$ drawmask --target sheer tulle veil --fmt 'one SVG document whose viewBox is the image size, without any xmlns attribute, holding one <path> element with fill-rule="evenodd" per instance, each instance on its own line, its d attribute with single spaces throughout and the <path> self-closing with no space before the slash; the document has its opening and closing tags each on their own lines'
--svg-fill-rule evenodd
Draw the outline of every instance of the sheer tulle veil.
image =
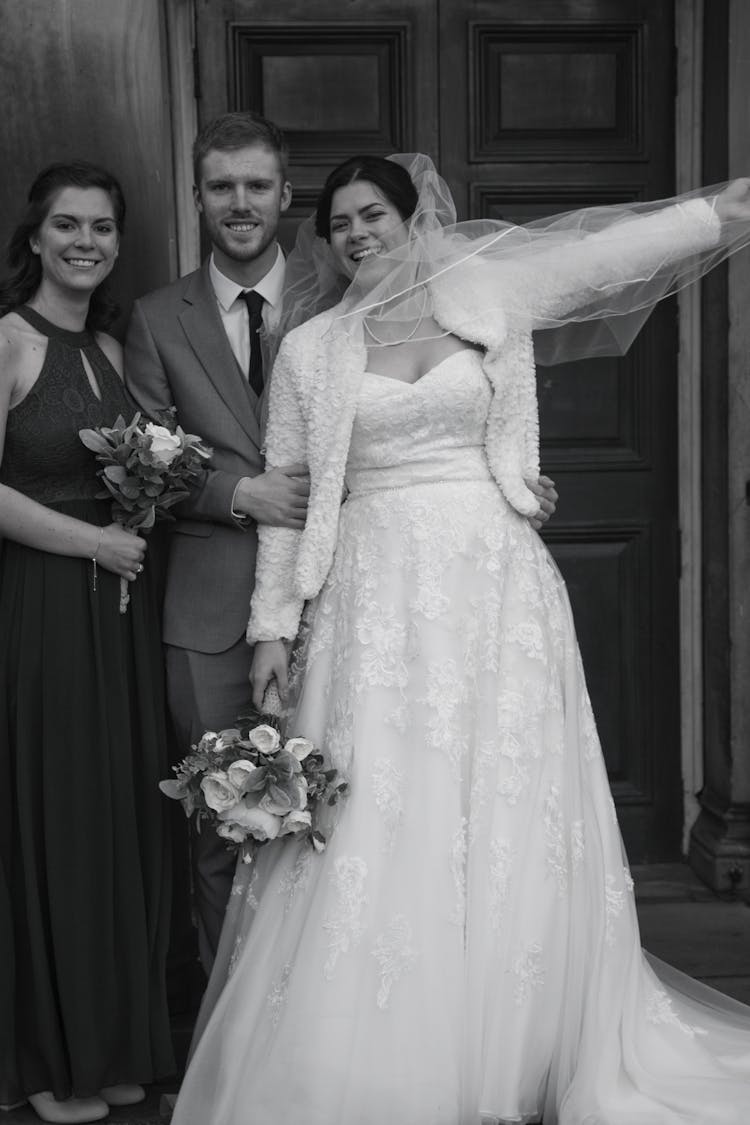
<svg viewBox="0 0 750 1125">
<path fill-rule="evenodd" d="M 493 277 L 507 277 L 510 271 L 543 273 L 547 264 L 576 252 L 591 236 L 610 255 L 630 239 L 629 225 L 635 220 L 698 200 L 705 200 L 707 221 L 725 184 L 716 184 L 670 199 L 593 207 L 559 214 L 521 225 L 486 218 L 457 222 L 452 194 L 429 157 L 422 154 L 397 154 L 388 158 L 406 168 L 419 192 L 415 212 L 404 222 L 404 240 L 394 249 L 378 254 L 377 272 L 366 258 L 352 281 L 342 277 L 327 241 L 315 235 L 313 215 L 301 224 L 294 250 L 289 254 L 282 312 L 278 327 L 264 342 L 272 360 L 284 335 L 317 314 L 336 306 L 335 329 L 355 330 L 365 316 L 379 337 L 391 344 L 413 332 L 414 321 L 432 314 L 434 286 L 460 285 L 467 269 L 486 271 L 487 299 L 473 316 L 484 321 L 492 313 Z M 677 259 L 669 254 L 640 277 L 612 277 L 606 284 L 583 292 L 580 307 L 561 316 L 545 314 L 534 321 L 536 361 L 546 365 L 599 355 L 621 355 L 628 349 L 656 302 L 696 280 L 750 240 L 750 225 L 746 220 L 720 223 L 712 248 Z M 472 314 L 457 334 L 473 338 Z M 508 285 L 502 288 L 507 303 Z"/>
</svg>

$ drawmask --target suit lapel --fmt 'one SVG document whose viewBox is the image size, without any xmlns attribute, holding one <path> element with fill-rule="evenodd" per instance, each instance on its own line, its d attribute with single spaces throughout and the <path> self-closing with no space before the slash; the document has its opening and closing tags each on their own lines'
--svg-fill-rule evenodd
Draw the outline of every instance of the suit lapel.
<svg viewBox="0 0 750 1125">
<path fill-rule="evenodd" d="M 256 415 L 258 400 L 239 368 L 226 335 L 217 306 L 216 298 L 209 278 L 206 264 L 202 269 L 190 277 L 183 296 L 184 309 L 179 318 L 186 336 L 195 354 L 209 379 L 233 416 L 246 432 L 255 445 L 260 446 L 260 429 Z"/>
</svg>

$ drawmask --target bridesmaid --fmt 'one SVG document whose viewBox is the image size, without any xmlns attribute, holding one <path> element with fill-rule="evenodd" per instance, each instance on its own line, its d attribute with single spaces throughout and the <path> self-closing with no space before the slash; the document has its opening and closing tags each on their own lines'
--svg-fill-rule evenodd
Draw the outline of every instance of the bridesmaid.
<svg viewBox="0 0 750 1125">
<path fill-rule="evenodd" d="M 120 346 L 104 332 L 118 312 L 102 286 L 116 262 L 125 209 L 121 187 L 109 173 L 89 163 L 50 165 L 32 184 L 25 216 L 11 238 L 8 255 L 10 274 L 0 285 L 0 1100 L 6 1106 L 27 1098 L 43 1122 L 87 1122 L 107 1116 L 110 1107 L 141 1101 L 146 1084 L 174 1072 L 164 984 L 164 966 L 169 910 L 167 840 L 157 782 L 165 773 L 165 734 L 158 616 L 143 541 L 111 521 L 109 501 L 97 499 L 96 461 L 79 441 L 78 430 L 131 418 L 136 410 L 123 385 Z M 129 612 L 119 614 L 120 577 L 132 582 Z"/>
</svg>

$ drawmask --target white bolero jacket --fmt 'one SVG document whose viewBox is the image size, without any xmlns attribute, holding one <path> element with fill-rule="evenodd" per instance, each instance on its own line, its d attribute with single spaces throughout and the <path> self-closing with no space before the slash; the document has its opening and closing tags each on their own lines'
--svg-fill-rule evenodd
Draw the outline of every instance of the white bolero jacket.
<svg viewBox="0 0 750 1125">
<path fill-rule="evenodd" d="M 709 204 L 699 198 L 620 225 L 626 236 L 613 237 L 607 229 L 545 254 L 491 264 L 471 259 L 430 284 L 434 316 L 441 327 L 485 348 L 483 367 L 493 393 L 486 426 L 485 449 L 491 472 L 508 503 L 527 517 L 538 511 L 538 500 L 523 481 L 539 474 L 539 427 L 532 331 L 540 323 L 564 319 L 599 295 L 603 285 L 612 291 L 646 272 L 716 245 L 722 225 Z M 367 355 L 361 325 L 352 331 L 351 321 L 336 322 L 338 305 L 289 333 L 281 345 L 272 373 L 266 441 L 266 464 L 269 469 L 294 462 L 308 463 L 311 488 L 306 524 L 303 531 L 260 525 L 256 577 L 247 636 L 248 642 L 296 637 L 304 602 L 318 594 L 328 574 L 336 545 L 338 520 L 354 417 Z"/>
</svg>

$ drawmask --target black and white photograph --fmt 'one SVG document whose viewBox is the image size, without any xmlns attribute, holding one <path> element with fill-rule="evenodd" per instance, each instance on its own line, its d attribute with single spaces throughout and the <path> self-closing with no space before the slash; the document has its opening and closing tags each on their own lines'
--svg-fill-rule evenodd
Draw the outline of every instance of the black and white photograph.
<svg viewBox="0 0 750 1125">
<path fill-rule="evenodd" d="M 0 1125 L 103 1122 L 124 1125 L 743 1125 L 750 1121 L 750 2 L 742 0 L 7 0 L 0 7 L 0 748 Z"/>
</svg>

